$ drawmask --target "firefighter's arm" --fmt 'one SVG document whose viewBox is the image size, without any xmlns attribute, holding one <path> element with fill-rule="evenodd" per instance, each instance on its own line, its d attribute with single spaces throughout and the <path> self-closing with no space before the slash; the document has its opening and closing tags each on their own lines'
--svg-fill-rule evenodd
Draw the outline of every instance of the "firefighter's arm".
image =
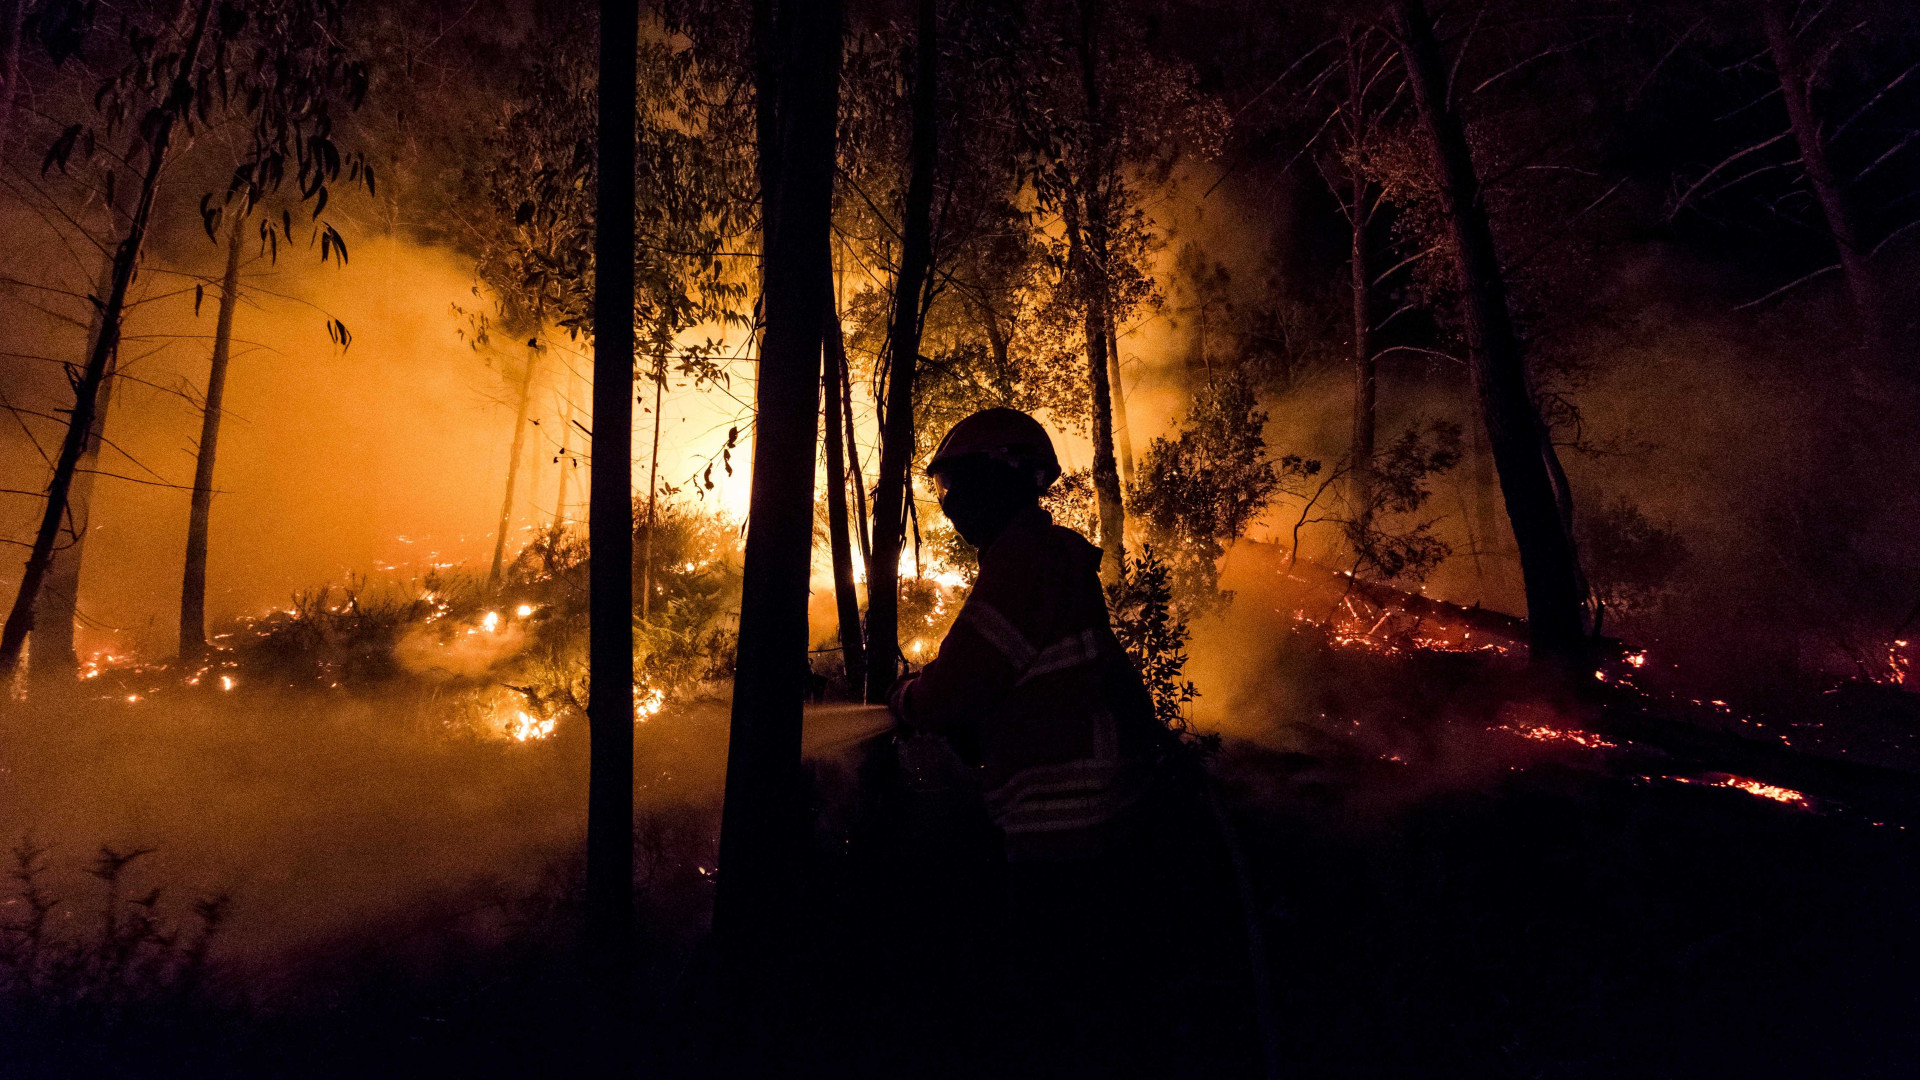
<svg viewBox="0 0 1920 1080">
<path fill-rule="evenodd" d="M 1038 603 L 1034 592 L 1005 587 L 985 570 L 941 645 L 938 654 L 915 678 L 896 689 L 893 709 L 904 725 L 946 735 L 977 706 L 990 702 L 1012 688 L 1033 658 Z"/>
</svg>

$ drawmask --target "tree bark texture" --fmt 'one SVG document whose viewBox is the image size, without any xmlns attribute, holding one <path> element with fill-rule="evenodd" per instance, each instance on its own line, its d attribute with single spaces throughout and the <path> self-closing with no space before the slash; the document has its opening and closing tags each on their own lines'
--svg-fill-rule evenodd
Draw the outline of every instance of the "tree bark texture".
<svg viewBox="0 0 1920 1080">
<path fill-rule="evenodd" d="M 233 325 L 238 300 L 244 218 L 236 214 L 230 224 L 226 264 L 223 277 L 196 461 L 194 484 L 191 496 L 179 622 L 179 657 L 184 667 L 199 663 L 206 656 L 205 611 L 209 525 L 218 442 L 223 414 L 224 393 L 230 357 Z"/>
<path fill-rule="evenodd" d="M 564 419 L 556 457 L 559 468 L 553 524 L 557 528 L 567 523 L 566 508 L 569 500 L 571 472 L 575 466 L 567 448 L 569 443 L 574 437 L 577 412 L 577 397 L 578 391 L 577 376 L 570 371 L 565 399 L 562 403 Z"/>
<path fill-rule="evenodd" d="M 821 285 L 831 274 L 829 247 L 841 39 L 841 8 L 832 0 L 759 0 L 755 9 L 756 97 L 763 220 L 763 324 L 756 394 L 756 430 L 714 921 L 723 967 L 733 979 L 753 981 L 759 968 L 775 961 L 785 917 L 797 900 L 798 858 L 807 828 L 800 756 L 808 645 L 807 622 L 822 332 Z"/>
<path fill-rule="evenodd" d="M 127 231 L 115 254 L 109 289 L 102 308 L 101 326 L 75 388 L 75 401 L 48 488 L 47 500 L 18 591 L 0 637 L 0 681 L 13 677 L 33 622 L 35 606 L 56 547 L 77 466 L 91 435 L 100 393 L 110 359 L 117 350 L 127 297 L 153 213 L 153 207 L 178 115 L 187 108 L 193 93 L 192 81 L 214 6 L 212 0 L 202 0 L 168 97 L 146 129 L 147 153 L 138 199 L 128 219 Z"/>
<path fill-rule="evenodd" d="M 1575 552 L 1556 497 L 1549 458 L 1555 453 L 1527 384 L 1524 355 L 1510 314 L 1504 277 L 1464 128 L 1447 100 L 1447 71 L 1423 0 L 1400 0 L 1397 10 L 1402 49 L 1417 110 L 1429 137 L 1442 209 L 1452 226 L 1456 270 L 1462 294 L 1473 381 L 1514 536 L 1519 547 L 1534 659 L 1563 664 L 1577 662 L 1584 652 L 1582 601 Z"/>
<path fill-rule="evenodd" d="M 867 701 L 882 704 L 898 674 L 898 578 L 908 502 L 912 495 L 909 471 L 915 454 L 912 399 L 920 341 L 922 297 L 931 263 L 931 209 L 937 145 L 937 46 L 933 0 L 918 0 L 915 79 L 911 91 L 912 127 L 900 267 L 895 283 L 889 339 L 886 405 L 882 423 L 881 455 L 873 509 L 872 561 L 868 582 L 867 638 L 868 642 Z"/>
<path fill-rule="evenodd" d="M 35 680 L 63 683 L 76 679 L 80 662 L 76 646 L 77 602 L 81 582 L 86 541 L 91 529 L 91 502 L 98 459 L 111 400 L 117 363 L 117 351 L 107 359 L 106 371 L 97 396 L 93 420 L 67 497 L 68 513 L 73 530 L 70 542 L 57 548 L 37 602 L 28 675 Z M 101 329 L 101 307 L 95 305 L 86 340 L 89 356 Z M 105 294 L 110 286 L 113 260 L 105 259 L 96 282 L 97 295 Z"/>
<path fill-rule="evenodd" d="M 1813 108 L 1810 80 L 1786 11 L 1778 0 L 1770 0 L 1762 5 L 1762 21 L 1795 141 L 1800 151 L 1802 163 L 1835 244 L 1841 269 L 1861 325 L 1861 341 L 1871 358 L 1883 359 L 1891 342 L 1886 323 L 1885 294 L 1869 260 L 1871 249 L 1864 238 L 1845 185 L 1832 167 L 1820 121 Z"/>
<path fill-rule="evenodd" d="M 1098 76 L 1099 0 L 1081 0 L 1078 51 L 1085 105 L 1085 158 L 1082 171 L 1084 234 L 1081 240 L 1081 262 L 1086 294 L 1085 336 L 1092 412 L 1092 481 L 1097 501 L 1104 574 L 1110 579 L 1118 575 L 1124 559 L 1124 506 L 1115 457 L 1113 390 L 1109 375 L 1112 330 L 1110 277 L 1108 273 L 1109 233 L 1105 189 L 1112 181 Z"/>
<path fill-rule="evenodd" d="M 1117 339 L 1117 332 L 1109 322 L 1107 338 L 1109 379 L 1114 419 L 1114 434 L 1119 466 L 1119 476 L 1124 486 L 1131 486 L 1134 478 L 1134 464 L 1123 377 Z"/>
<path fill-rule="evenodd" d="M 0 156 L 4 156 L 9 146 L 21 69 L 22 48 L 28 4 L 28 0 L 11 0 L 6 15 L 4 54 L 0 59 Z"/>
<path fill-rule="evenodd" d="M 649 470 L 649 486 L 645 524 L 642 534 L 640 607 L 642 623 L 650 621 L 653 588 L 654 538 L 657 521 L 657 473 L 662 420 L 663 394 L 666 375 L 663 366 L 654 376 L 653 426 Z"/>
<path fill-rule="evenodd" d="M 529 342 L 525 364 L 519 384 L 514 426 L 506 475 L 504 495 L 496 531 L 496 537 L 488 580 L 490 584 L 497 584 L 501 578 L 508 534 L 511 528 L 512 514 L 520 468 L 524 457 L 527 422 L 539 356 L 538 335 L 545 327 L 536 324 L 535 337 Z"/>
<path fill-rule="evenodd" d="M 622 0 L 602 0 L 599 10 L 592 445 L 589 499 L 589 704 L 590 745 L 584 947 L 591 967 L 617 998 L 624 993 L 632 944 L 633 824 L 633 607 L 632 419 L 634 386 L 634 305 L 637 7 Z"/>
<path fill-rule="evenodd" d="M 857 441 L 852 404 L 851 370 L 843 347 L 839 350 L 841 415 L 844 422 L 845 445 L 854 499 L 852 525 L 868 583 L 872 582 L 872 557 L 868 495 L 863 475 L 860 449 Z"/>
<path fill-rule="evenodd" d="M 853 571 L 847 491 L 848 476 L 845 459 L 845 433 L 841 420 L 845 353 L 842 329 L 829 278 L 823 324 L 823 374 L 822 413 L 825 439 L 828 527 L 839 636 L 847 694 L 854 699 L 865 694 L 864 641 Z"/>
</svg>

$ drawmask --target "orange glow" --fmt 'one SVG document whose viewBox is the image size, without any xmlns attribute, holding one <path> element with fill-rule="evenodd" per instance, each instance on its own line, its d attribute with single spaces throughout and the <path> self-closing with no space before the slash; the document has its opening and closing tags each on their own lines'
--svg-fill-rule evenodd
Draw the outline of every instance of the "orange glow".
<svg viewBox="0 0 1920 1080">
<path fill-rule="evenodd" d="M 1614 748 L 1619 745 L 1596 734 L 1575 729 L 1560 729 L 1541 724 L 1505 726 L 1498 729 L 1535 741 L 1551 743 L 1568 743 L 1590 749 L 1603 749 Z"/>
<path fill-rule="evenodd" d="M 547 738 L 554 730 L 556 723 L 554 718 L 538 718 L 523 710 L 516 710 L 507 732 L 514 740 L 522 742 Z"/>
<path fill-rule="evenodd" d="M 1741 776 L 1729 776 L 1713 785 L 1732 788 L 1746 792 L 1757 797 L 1764 798 L 1805 809 L 1810 808 L 1811 804 L 1807 797 L 1799 791 Z"/>
<path fill-rule="evenodd" d="M 642 723 L 659 713 L 664 704 L 664 691 L 657 688 L 635 694 L 635 723 Z"/>
</svg>

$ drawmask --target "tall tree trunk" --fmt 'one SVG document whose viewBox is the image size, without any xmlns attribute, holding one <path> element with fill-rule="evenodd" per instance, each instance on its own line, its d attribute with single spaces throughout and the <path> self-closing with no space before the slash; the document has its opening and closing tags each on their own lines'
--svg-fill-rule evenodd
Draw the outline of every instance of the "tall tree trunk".
<svg viewBox="0 0 1920 1080">
<path fill-rule="evenodd" d="M 918 0 L 915 77 L 912 89 L 912 129 L 900 268 L 895 283 L 889 341 L 886 406 L 882 422 L 881 457 L 873 510 L 872 564 L 869 570 L 867 629 L 868 646 L 867 701 L 884 703 L 898 673 L 898 567 L 906 523 L 907 500 L 911 498 L 910 468 L 914 449 L 912 399 L 920 341 L 922 297 L 931 263 L 931 204 L 937 145 L 936 87 L 937 67 L 934 0 Z"/>
<path fill-rule="evenodd" d="M 1134 476 L 1134 464 L 1124 385 L 1117 339 L 1117 331 L 1109 320 L 1107 330 L 1108 358 L 1108 371 L 1113 411 L 1114 435 L 1119 465 L 1119 475 L 1123 485 L 1131 486 Z"/>
<path fill-rule="evenodd" d="M 223 275 L 209 375 L 203 408 L 201 436 L 197 450 L 194 485 L 191 497 L 179 624 L 179 655 L 183 668 L 199 663 L 206 656 L 205 605 L 208 540 L 213 484 L 234 318 L 238 300 L 244 218 L 236 213 L 230 223 L 226 267 Z"/>
<path fill-rule="evenodd" d="M 567 523 L 566 510 L 570 493 L 571 474 L 574 467 L 572 456 L 567 449 L 567 444 L 575 437 L 577 410 L 578 381 L 569 364 L 569 375 L 563 410 L 564 417 L 557 460 L 559 468 L 553 526 L 557 528 Z"/>
<path fill-rule="evenodd" d="M 593 390 L 589 516 L 589 715 L 590 739 L 584 948 L 589 962 L 616 1000 L 625 996 L 632 942 L 633 826 L 633 590 L 632 423 L 634 383 L 634 308 L 637 5 L 621 0 L 602 0 L 599 11 Z"/>
<path fill-rule="evenodd" d="M 36 605 L 33 644 L 28 669 L 29 677 L 52 684 L 69 683 L 77 677 L 79 661 L 76 645 L 77 603 L 83 567 L 86 541 L 91 529 L 91 501 L 104 428 L 112 397 L 118 350 L 108 357 L 106 371 L 96 401 L 94 417 L 68 495 L 68 513 L 73 531 L 70 543 L 57 547 Z M 112 259 L 105 259 L 97 279 L 95 296 L 107 293 L 112 277 Z M 87 339 L 89 356 L 100 332 L 102 308 L 95 304 Z"/>
<path fill-rule="evenodd" d="M 807 826 L 799 767 L 808 639 L 807 622 L 822 332 L 821 283 L 831 272 L 829 244 L 841 43 L 841 8 L 835 0 L 758 0 L 755 6 L 756 100 L 763 221 L 763 326 L 757 382 L 755 444 L 714 921 L 725 969 L 742 989 L 776 956 L 784 917 L 796 900 L 798 856 Z"/>
<path fill-rule="evenodd" d="M 126 301 L 144 243 L 177 117 L 188 107 L 193 95 L 193 79 L 213 7 L 213 0 L 202 0 L 167 99 L 144 129 L 148 152 L 138 200 L 129 219 L 128 230 L 115 255 L 110 285 L 102 310 L 100 331 L 95 337 L 89 359 L 75 385 L 75 402 L 48 488 L 46 505 L 13 605 L 0 636 L 0 683 L 13 677 L 32 624 L 40 589 L 53 557 L 77 466 L 91 434 L 109 359 L 117 350 Z"/>
<path fill-rule="evenodd" d="M 854 498 L 852 525 L 868 583 L 872 582 L 872 556 L 867 491 L 864 480 L 852 404 L 851 369 L 843 346 L 839 351 L 841 412 L 845 431 L 845 445 Z"/>
<path fill-rule="evenodd" d="M 1494 549 L 1492 543 L 1499 530 L 1498 512 L 1495 502 L 1497 478 L 1484 424 L 1470 425 L 1471 445 L 1470 464 L 1472 495 L 1472 514 L 1476 576 L 1484 578 Z"/>
<path fill-rule="evenodd" d="M 838 626 L 847 694 L 856 698 L 863 695 L 865 686 L 864 649 L 858 602 L 853 574 L 843 427 L 840 417 L 845 359 L 841 324 L 829 279 L 824 316 L 824 335 L 822 412 L 825 438 L 828 525 Z"/>
<path fill-rule="evenodd" d="M 527 421 L 539 357 L 538 335 L 544 331 L 544 325 L 537 323 L 534 337 L 529 341 L 525 364 L 520 382 L 502 505 L 500 512 L 488 581 L 490 585 L 497 585 L 502 575 L 505 548 L 511 525 L 518 475 L 525 453 Z"/>
<path fill-rule="evenodd" d="M 1108 162 L 1108 148 L 1098 80 L 1098 36 L 1099 0 L 1081 0 L 1078 52 L 1086 111 L 1086 142 L 1081 197 L 1085 222 L 1081 264 L 1086 286 L 1085 336 L 1093 419 L 1092 481 L 1097 501 L 1104 574 L 1110 579 L 1118 575 L 1124 558 L 1124 507 L 1115 458 L 1113 395 L 1109 374 L 1112 328 L 1107 206 L 1104 188 L 1116 181 Z"/>
<path fill-rule="evenodd" d="M 1112 399 L 1106 360 L 1107 338 L 1105 320 L 1096 301 L 1090 302 L 1085 331 L 1093 415 L 1092 477 L 1096 498 L 1100 531 L 1099 541 L 1104 553 L 1102 572 L 1108 578 L 1118 574 L 1124 555 L 1124 511 L 1114 453 Z"/>
<path fill-rule="evenodd" d="M 662 421 L 663 394 L 665 375 L 664 366 L 654 374 L 655 399 L 653 411 L 654 421 L 652 433 L 646 518 L 642 539 L 641 566 L 641 617 L 643 622 L 649 621 L 651 613 L 651 596 L 653 591 L 654 535 L 657 522 L 657 472 Z"/>
<path fill-rule="evenodd" d="M 1373 501 L 1377 390 L 1377 359 L 1374 352 L 1371 331 L 1371 284 L 1367 242 L 1368 215 L 1365 203 L 1369 193 L 1366 179 L 1356 167 L 1352 173 L 1350 224 L 1351 237 L 1350 278 L 1352 297 L 1352 319 L 1354 386 L 1351 461 L 1355 513 L 1363 523 L 1372 516 Z"/>
<path fill-rule="evenodd" d="M 4 55 L 0 57 L 0 158 L 4 158 L 9 146 L 20 79 L 22 48 L 27 10 L 27 0 L 11 0 L 6 15 Z"/>
<path fill-rule="evenodd" d="M 1844 183 L 1834 171 L 1811 98 L 1810 79 L 1785 11 L 1779 0 L 1768 0 L 1762 6 L 1762 21 L 1794 137 L 1801 154 L 1801 159 L 1837 249 L 1839 262 L 1862 328 L 1862 344 L 1874 360 L 1884 360 L 1891 341 L 1886 322 L 1885 293 L 1869 259 L 1871 249 L 1864 239 Z"/>
<path fill-rule="evenodd" d="M 1527 383 L 1524 355 L 1511 318 L 1504 277 L 1463 125 L 1447 100 L 1447 72 L 1423 0 L 1400 0 L 1397 10 L 1402 49 L 1417 110 L 1428 133 L 1442 208 L 1451 224 L 1474 383 L 1513 532 L 1520 551 L 1534 659 L 1566 664 L 1575 663 L 1583 656 L 1582 600 L 1575 552 L 1556 497 L 1549 459 L 1555 455 Z"/>
</svg>

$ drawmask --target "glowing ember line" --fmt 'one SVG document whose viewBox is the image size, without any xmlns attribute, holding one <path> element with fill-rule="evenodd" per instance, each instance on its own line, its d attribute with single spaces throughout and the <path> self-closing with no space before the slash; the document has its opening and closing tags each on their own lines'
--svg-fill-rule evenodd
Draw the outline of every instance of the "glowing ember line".
<svg viewBox="0 0 1920 1080">
<path fill-rule="evenodd" d="M 1543 742 L 1564 742 L 1590 749 L 1616 748 L 1618 744 L 1596 734 L 1573 729 L 1558 729 L 1545 725 L 1529 725 L 1525 726 L 1504 726 L 1499 729 L 1531 740 Z"/>
<path fill-rule="evenodd" d="M 1744 777 L 1730 776 L 1712 785 L 1737 789 L 1758 797 L 1804 808 L 1809 808 L 1811 804 L 1804 794 L 1795 790 Z"/>
</svg>

